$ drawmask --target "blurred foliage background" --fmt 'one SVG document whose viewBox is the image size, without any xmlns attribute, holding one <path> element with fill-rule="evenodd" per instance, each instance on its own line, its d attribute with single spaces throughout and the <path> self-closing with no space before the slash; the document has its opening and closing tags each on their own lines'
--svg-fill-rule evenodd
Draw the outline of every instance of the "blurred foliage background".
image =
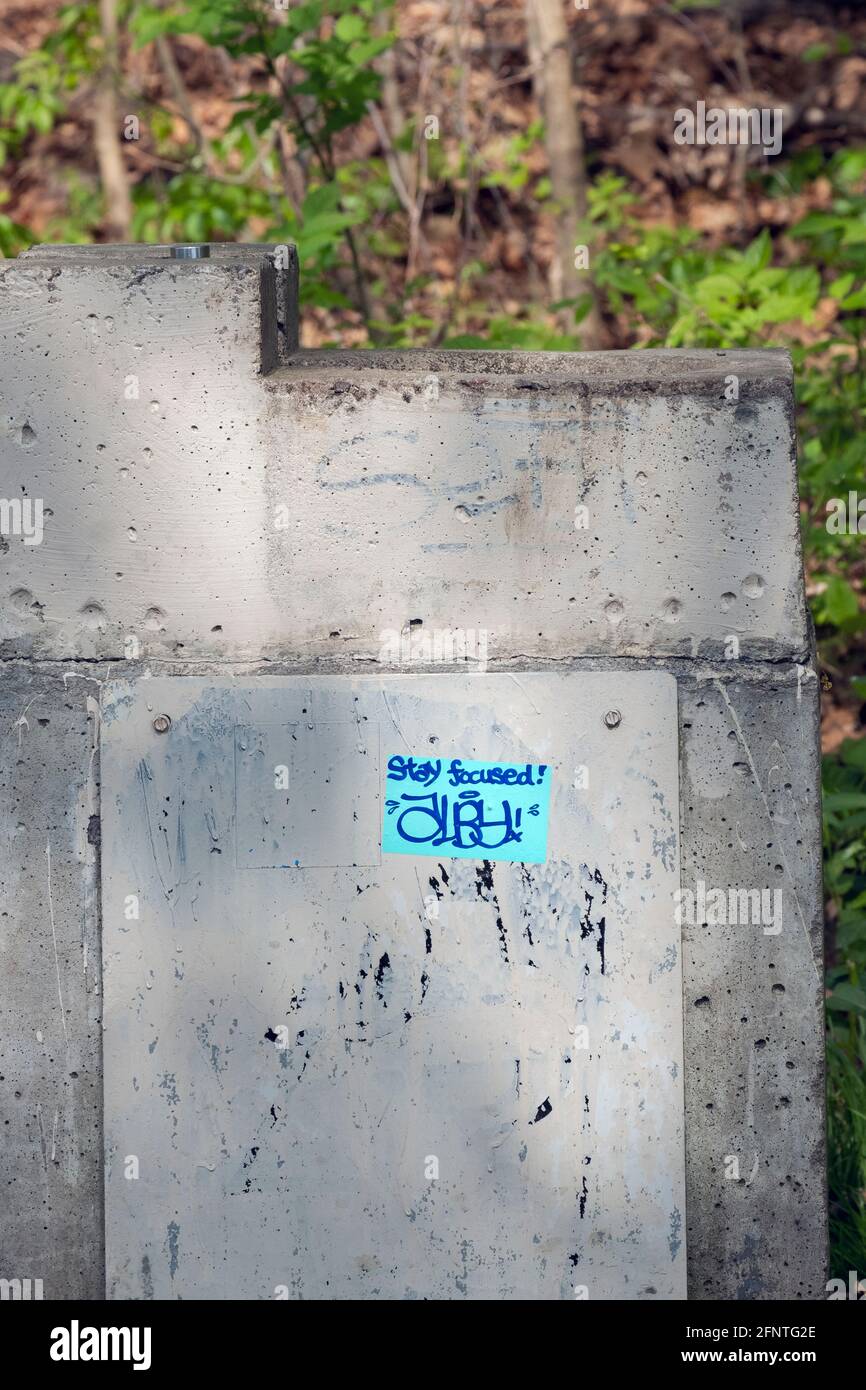
<svg viewBox="0 0 866 1390">
<path fill-rule="evenodd" d="M 862 591 L 866 557 L 866 15 L 860 6 L 810 0 L 672 0 L 90 0 L 2 0 L 0 54 L 0 253 L 11 257 L 35 241 L 295 241 L 300 249 L 304 346 L 488 346 L 531 349 L 784 346 L 793 354 L 798 390 L 802 526 L 808 586 L 822 663 L 827 951 L 828 1107 L 833 1274 L 866 1273 L 866 610 Z M 746 145 L 682 146 L 674 140 L 675 112 L 700 100 L 710 105 L 780 110 L 785 144 L 776 158 Z M 846 528 L 830 523 L 831 499 L 857 496 Z"/>
</svg>

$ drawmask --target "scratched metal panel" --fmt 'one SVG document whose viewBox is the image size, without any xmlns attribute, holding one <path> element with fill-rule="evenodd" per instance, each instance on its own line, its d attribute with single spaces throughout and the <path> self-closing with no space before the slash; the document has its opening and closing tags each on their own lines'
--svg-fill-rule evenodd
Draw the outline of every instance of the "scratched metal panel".
<svg viewBox="0 0 866 1390">
<path fill-rule="evenodd" d="M 114 1298 L 532 1298 L 686 1297 L 680 940 L 671 896 L 679 881 L 677 693 L 667 673 L 594 673 L 272 678 L 220 685 L 209 679 L 164 678 L 112 683 L 105 692 L 102 736 L 107 1288 Z M 398 753 L 549 764 L 553 775 L 547 860 L 539 866 L 378 853 L 383 784 L 388 758 Z M 274 767 L 291 765 L 290 795 L 332 810 L 320 844 L 292 856 L 304 807 L 276 812 Z M 346 835 L 348 805 L 363 827 Z M 172 718 L 167 734 L 152 727 L 161 713 Z M 610 730 L 603 715 L 615 707 L 622 721 Z M 345 798 L 321 790 L 329 774 Z"/>
<path fill-rule="evenodd" d="M 379 801 L 379 729 L 367 723 L 361 730 L 354 720 L 312 722 L 306 715 L 303 722 L 237 727 L 235 738 L 236 807 L 241 809 L 236 832 L 236 860 L 238 868 L 373 866 L 380 862 L 380 829 L 377 816 L 370 813 Z M 284 768 L 291 794 L 277 786 L 274 769 Z"/>
</svg>

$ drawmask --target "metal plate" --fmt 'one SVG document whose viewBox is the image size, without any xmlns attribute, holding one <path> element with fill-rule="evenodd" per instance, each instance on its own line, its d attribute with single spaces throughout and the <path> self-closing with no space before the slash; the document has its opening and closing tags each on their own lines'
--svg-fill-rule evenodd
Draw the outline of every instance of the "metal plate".
<svg viewBox="0 0 866 1390">
<path fill-rule="evenodd" d="M 680 943 L 671 894 L 679 885 L 677 685 L 666 673 L 596 673 L 267 678 L 240 685 L 171 678 L 112 684 L 105 693 L 102 736 L 105 1013 L 106 1240 L 109 1296 L 120 1298 L 681 1298 L 686 1295 Z M 440 748 L 468 759 L 549 764 L 552 776 L 547 859 L 538 865 L 378 854 L 386 757 Z M 340 787 L 338 823 L 292 856 L 304 817 L 283 791 L 279 817 L 268 800 L 292 729 L 309 737 L 297 794 L 318 790 L 328 769 Z M 154 732 L 158 714 L 171 716 L 169 733 Z M 603 717 L 614 708 L 622 721 L 610 730 Z"/>
<path fill-rule="evenodd" d="M 239 727 L 235 733 L 236 816 L 236 860 L 238 868 L 372 866 L 380 862 L 380 833 L 374 810 L 379 805 L 379 728 L 377 723 L 310 719 L 309 711 L 302 710 L 303 722 Z"/>
</svg>

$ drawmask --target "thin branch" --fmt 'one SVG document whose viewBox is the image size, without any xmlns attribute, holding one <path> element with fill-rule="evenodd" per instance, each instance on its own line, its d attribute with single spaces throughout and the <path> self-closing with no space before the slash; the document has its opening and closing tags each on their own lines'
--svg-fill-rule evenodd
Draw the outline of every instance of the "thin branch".
<svg viewBox="0 0 866 1390">
<path fill-rule="evenodd" d="M 195 144 L 197 153 L 202 157 L 205 168 L 210 169 L 210 156 L 205 138 L 193 112 L 190 100 L 177 63 L 169 36 L 161 34 L 156 37 L 155 45 L 159 63 L 181 115 L 189 130 Z"/>
</svg>

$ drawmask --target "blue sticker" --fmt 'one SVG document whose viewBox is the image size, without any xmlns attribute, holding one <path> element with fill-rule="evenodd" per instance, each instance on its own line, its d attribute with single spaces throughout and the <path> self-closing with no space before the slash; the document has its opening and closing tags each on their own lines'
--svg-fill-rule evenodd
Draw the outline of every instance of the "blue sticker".
<svg viewBox="0 0 866 1390">
<path fill-rule="evenodd" d="M 382 838 L 382 852 L 542 864 L 546 857 L 551 771 L 547 764 L 483 762 L 457 758 L 447 759 L 396 755 L 388 759 Z"/>
</svg>

